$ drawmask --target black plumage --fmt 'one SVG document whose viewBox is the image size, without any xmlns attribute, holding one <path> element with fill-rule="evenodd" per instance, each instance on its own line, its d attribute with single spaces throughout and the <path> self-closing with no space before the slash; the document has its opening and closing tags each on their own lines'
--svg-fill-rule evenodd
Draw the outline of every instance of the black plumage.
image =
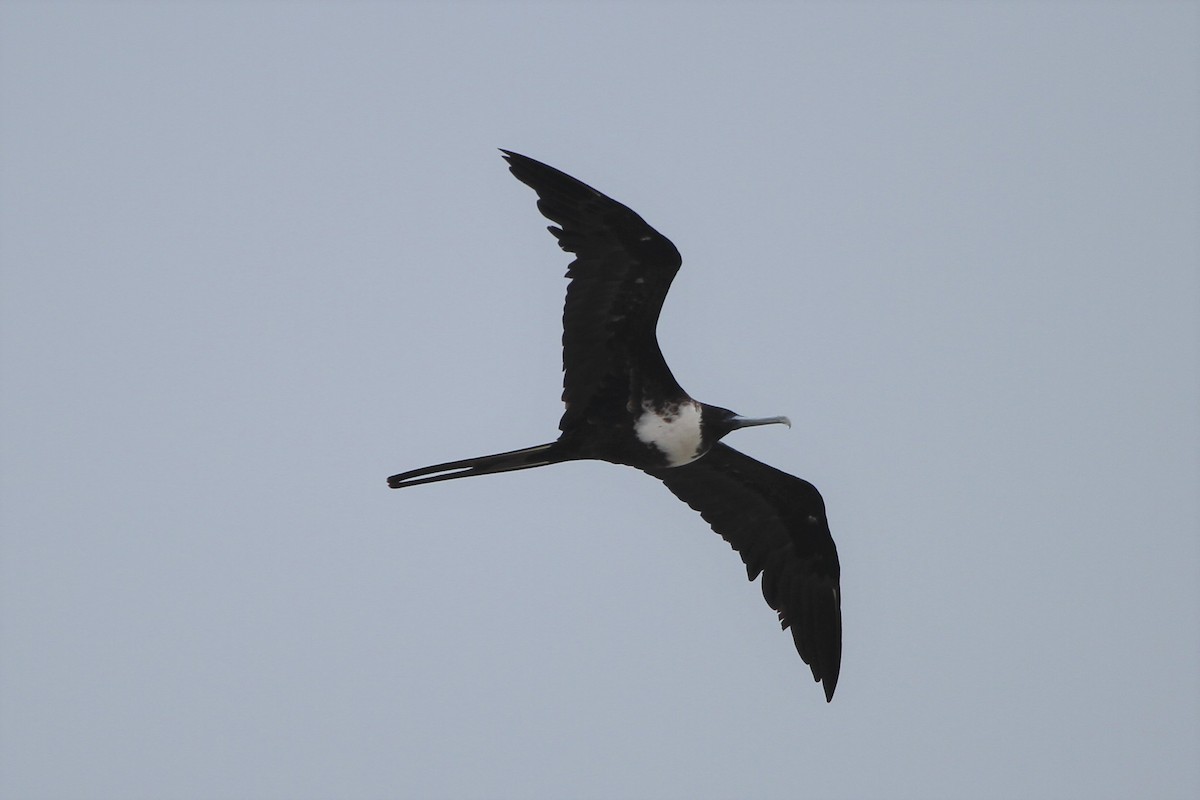
<svg viewBox="0 0 1200 800">
<path fill-rule="evenodd" d="M 514 175 L 537 192 L 539 211 L 556 224 L 549 229 L 564 250 L 573 254 L 563 317 L 564 412 L 557 441 L 520 450 L 435 465 L 391 476 L 389 486 L 399 488 L 461 477 L 524 469 L 570 460 L 595 459 L 634 466 L 661 480 L 674 494 L 698 512 L 741 555 L 751 581 L 761 574 L 764 598 L 792 634 L 798 652 L 831 700 L 839 674 L 841 655 L 840 567 L 820 494 L 811 484 L 751 458 L 718 441 L 726 434 L 741 427 L 788 422 L 785 417 L 743 418 L 726 409 L 697 402 L 683 391 L 664 360 L 656 338 L 657 321 L 669 287 L 682 262 L 677 248 L 632 210 L 558 170 L 511 151 L 502 151 Z"/>
</svg>

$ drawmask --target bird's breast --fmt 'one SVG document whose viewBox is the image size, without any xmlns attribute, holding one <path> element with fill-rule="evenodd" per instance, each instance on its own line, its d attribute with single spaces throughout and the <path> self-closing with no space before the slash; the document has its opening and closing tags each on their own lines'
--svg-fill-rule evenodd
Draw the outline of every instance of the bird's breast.
<svg viewBox="0 0 1200 800">
<path fill-rule="evenodd" d="M 679 403 L 659 406 L 649 403 L 643 403 L 642 412 L 635 422 L 635 432 L 639 441 L 658 450 L 663 456 L 667 467 L 681 466 L 695 460 L 703 454 L 700 404 L 689 399 Z"/>
</svg>

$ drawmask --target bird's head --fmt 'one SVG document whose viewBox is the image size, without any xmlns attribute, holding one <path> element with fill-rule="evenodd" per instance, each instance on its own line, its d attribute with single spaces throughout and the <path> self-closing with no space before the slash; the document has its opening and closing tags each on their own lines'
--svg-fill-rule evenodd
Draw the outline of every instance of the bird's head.
<svg viewBox="0 0 1200 800">
<path fill-rule="evenodd" d="M 739 416 L 734 412 L 724 408 L 704 404 L 702 410 L 702 426 L 705 438 L 714 443 L 729 433 L 742 428 L 773 424 L 784 424 L 790 428 L 792 422 L 785 416 L 776 416 L 761 418 L 750 418 Z"/>
</svg>

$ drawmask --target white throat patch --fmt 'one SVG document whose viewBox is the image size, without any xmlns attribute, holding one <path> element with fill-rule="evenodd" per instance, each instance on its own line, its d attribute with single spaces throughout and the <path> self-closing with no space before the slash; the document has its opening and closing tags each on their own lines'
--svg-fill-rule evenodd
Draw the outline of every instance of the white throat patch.
<svg viewBox="0 0 1200 800">
<path fill-rule="evenodd" d="M 640 441 L 657 449 L 665 456 L 668 467 L 682 466 L 697 459 L 701 454 L 701 409 L 699 404 L 693 401 L 686 401 L 677 407 L 669 407 L 660 411 L 648 404 L 643 404 L 643 412 L 636 421 L 635 432 Z"/>
</svg>

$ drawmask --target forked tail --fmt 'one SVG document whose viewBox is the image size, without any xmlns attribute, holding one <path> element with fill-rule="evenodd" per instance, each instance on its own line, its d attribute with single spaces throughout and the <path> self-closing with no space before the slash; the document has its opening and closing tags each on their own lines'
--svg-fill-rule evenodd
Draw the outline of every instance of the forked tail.
<svg viewBox="0 0 1200 800">
<path fill-rule="evenodd" d="M 434 465 L 394 475 L 388 478 L 389 488 L 399 488 L 452 479 L 497 473 L 538 467 L 567 460 L 552 453 L 553 442 L 519 450 Z"/>
</svg>

